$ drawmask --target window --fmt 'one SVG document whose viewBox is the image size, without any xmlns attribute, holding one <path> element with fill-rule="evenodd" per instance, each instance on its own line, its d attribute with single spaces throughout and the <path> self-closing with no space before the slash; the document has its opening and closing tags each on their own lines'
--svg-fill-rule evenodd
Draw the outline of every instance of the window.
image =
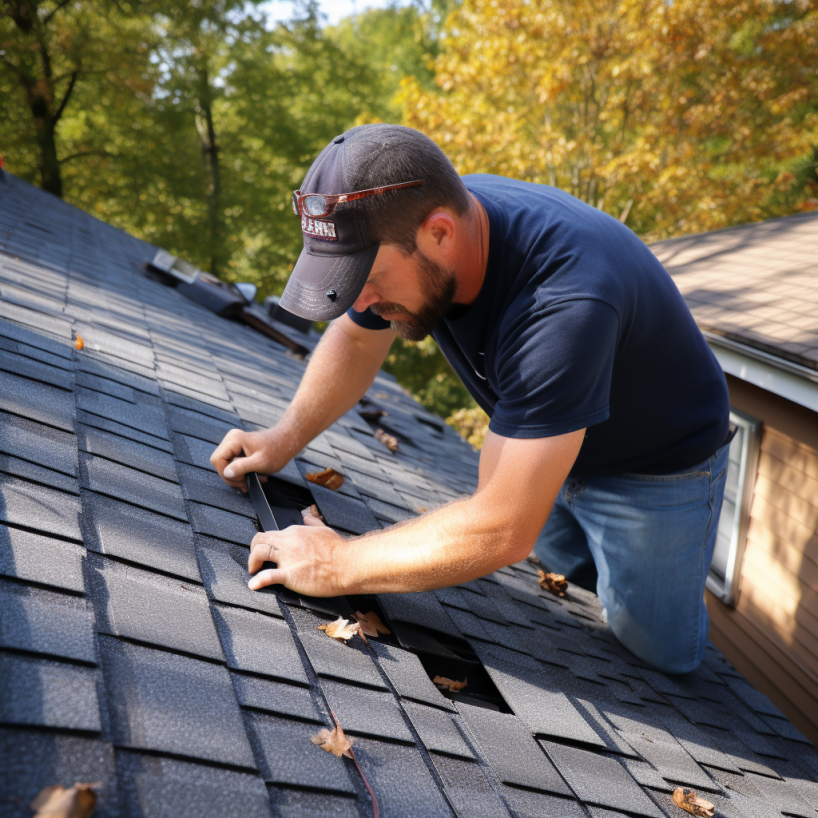
<svg viewBox="0 0 818 818">
<path fill-rule="evenodd" d="M 741 567 L 747 532 L 759 455 L 761 422 L 737 410 L 732 410 L 730 416 L 731 427 L 737 431 L 730 445 L 723 505 L 720 518 L 715 549 L 706 587 L 726 604 L 733 606 L 737 603 L 739 592 Z"/>
</svg>

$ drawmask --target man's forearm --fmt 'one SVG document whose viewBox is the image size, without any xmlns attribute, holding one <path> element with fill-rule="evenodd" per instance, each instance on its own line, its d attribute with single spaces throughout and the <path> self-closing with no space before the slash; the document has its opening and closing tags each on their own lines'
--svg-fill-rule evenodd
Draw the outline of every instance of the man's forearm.
<svg viewBox="0 0 818 818">
<path fill-rule="evenodd" d="M 343 329 L 343 318 L 328 327 L 312 356 L 301 383 L 290 405 L 276 427 L 288 450 L 289 459 L 299 451 L 357 403 L 371 385 L 386 355 L 392 338 L 374 338 L 370 346 L 357 342 Z"/>
</svg>

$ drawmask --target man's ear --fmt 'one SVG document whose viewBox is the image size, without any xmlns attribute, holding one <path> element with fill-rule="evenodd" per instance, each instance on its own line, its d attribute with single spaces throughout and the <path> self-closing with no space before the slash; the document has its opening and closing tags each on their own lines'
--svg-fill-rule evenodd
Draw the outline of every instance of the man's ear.
<svg viewBox="0 0 818 818">
<path fill-rule="evenodd" d="M 457 223 L 451 214 L 446 209 L 440 209 L 432 212 L 419 229 L 417 239 L 418 248 L 426 255 L 437 256 L 446 258 L 453 252 L 457 228 Z"/>
</svg>

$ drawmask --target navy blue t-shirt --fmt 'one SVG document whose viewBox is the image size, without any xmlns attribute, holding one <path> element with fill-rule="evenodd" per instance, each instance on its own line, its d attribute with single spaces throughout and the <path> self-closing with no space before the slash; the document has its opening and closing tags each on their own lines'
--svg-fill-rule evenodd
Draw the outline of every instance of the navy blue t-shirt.
<svg viewBox="0 0 818 818">
<path fill-rule="evenodd" d="M 629 472 L 660 474 L 681 470 L 707 459 L 724 442 L 728 432 L 729 398 L 725 377 L 670 276 L 643 242 L 619 221 L 557 189 L 488 175 L 464 176 L 464 183 L 486 209 L 491 229 L 486 277 L 476 300 L 467 309 L 455 311 L 434 329 L 432 336 L 473 397 L 491 418 L 489 428 L 498 435 L 514 438 L 538 438 L 560 435 L 588 427 L 573 473 L 590 475 Z M 389 323 L 371 313 L 348 313 L 360 325 L 374 329 L 387 328 Z"/>
</svg>

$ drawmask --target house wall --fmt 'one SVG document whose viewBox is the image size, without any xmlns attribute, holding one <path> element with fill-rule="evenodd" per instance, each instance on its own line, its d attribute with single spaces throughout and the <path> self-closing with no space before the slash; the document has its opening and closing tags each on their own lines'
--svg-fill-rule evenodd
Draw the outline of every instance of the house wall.
<svg viewBox="0 0 818 818">
<path fill-rule="evenodd" d="M 741 575 L 740 596 L 736 608 L 727 607 L 707 591 L 706 600 L 711 619 L 711 639 L 749 680 L 770 698 L 808 738 L 818 745 L 818 413 L 728 375 L 732 406 L 763 421 L 760 460 Z"/>
</svg>

